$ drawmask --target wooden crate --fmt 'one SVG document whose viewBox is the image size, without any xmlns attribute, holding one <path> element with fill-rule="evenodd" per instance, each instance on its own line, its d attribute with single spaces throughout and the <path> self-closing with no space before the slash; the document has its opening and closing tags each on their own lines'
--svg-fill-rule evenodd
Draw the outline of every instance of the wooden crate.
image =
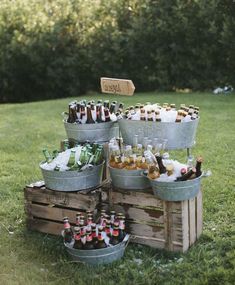
<svg viewBox="0 0 235 285">
<path fill-rule="evenodd" d="M 109 186 L 102 194 L 102 200 L 104 204 L 109 204 L 115 211 L 125 213 L 127 219 L 126 222 L 127 230 L 132 236 L 132 242 L 143 244 L 156 248 L 165 249 L 171 251 L 178 251 L 185 252 L 198 238 L 202 232 L 202 194 L 201 190 L 196 198 L 180 202 L 169 202 L 160 200 L 153 195 L 151 190 L 145 191 L 126 191 L 118 189 L 112 189 Z"/>
<path fill-rule="evenodd" d="M 50 190 L 44 187 L 36 187 L 32 185 L 26 186 L 24 190 L 25 202 L 25 209 L 27 217 L 27 225 L 28 229 L 32 230 L 36 230 L 40 232 L 52 234 L 56 235 L 60 235 L 63 228 L 63 217 L 67 216 L 72 224 L 75 224 L 76 212 L 84 212 L 87 210 L 95 211 L 100 200 L 101 196 L 101 187 L 91 191 L 69 192 L 63 192 Z"/>
</svg>

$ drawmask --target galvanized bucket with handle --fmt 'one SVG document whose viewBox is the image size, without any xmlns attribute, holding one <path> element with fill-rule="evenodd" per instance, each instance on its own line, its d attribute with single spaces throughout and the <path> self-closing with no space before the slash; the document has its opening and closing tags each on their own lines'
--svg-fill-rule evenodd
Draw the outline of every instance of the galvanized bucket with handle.
<svg viewBox="0 0 235 285">
<path fill-rule="evenodd" d="M 76 191 L 80 191 L 97 187 L 97 186 L 101 185 L 104 165 L 104 161 L 102 164 L 95 166 L 91 169 L 87 169 L 81 172 L 75 171 L 62 171 L 46 170 L 41 167 L 41 162 L 40 166 L 45 183 L 46 187 L 52 190 L 69 192 Z"/>
<path fill-rule="evenodd" d="M 154 195 L 155 195 L 162 200 L 171 201 L 182 201 L 191 199 L 198 195 L 201 185 L 201 178 L 208 176 L 203 173 L 201 176 L 191 180 L 183 181 L 177 181 L 166 182 L 155 180 L 149 179 L 149 181 L 153 190 Z M 143 176 L 147 176 L 143 173 L 142 172 Z"/>
<path fill-rule="evenodd" d="M 129 242 L 130 237 L 127 233 L 122 242 L 114 246 L 112 246 L 112 245 L 102 249 L 98 249 L 84 250 L 74 249 L 70 244 L 64 243 L 67 251 L 70 256 L 74 261 L 84 263 L 95 266 L 105 264 L 111 263 L 122 258 L 124 254 L 126 248 Z"/>
<path fill-rule="evenodd" d="M 196 132 L 199 122 L 199 118 L 188 122 L 174 123 L 176 122 L 159 122 L 139 121 L 122 119 L 118 121 L 120 131 L 123 138 L 124 143 L 132 145 L 133 143 L 133 137 L 138 134 L 139 143 L 143 143 L 144 136 L 152 140 L 155 138 L 163 139 L 167 139 L 166 149 L 170 150 L 177 149 L 181 149 L 190 148 L 194 146 L 195 142 Z"/>
</svg>

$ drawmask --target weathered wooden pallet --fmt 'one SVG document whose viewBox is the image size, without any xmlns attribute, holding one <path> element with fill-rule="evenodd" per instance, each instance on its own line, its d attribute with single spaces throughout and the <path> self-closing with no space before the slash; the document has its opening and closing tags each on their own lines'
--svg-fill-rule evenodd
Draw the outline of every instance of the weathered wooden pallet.
<svg viewBox="0 0 235 285">
<path fill-rule="evenodd" d="M 202 232 L 202 194 L 201 190 L 196 198 L 180 202 L 174 202 L 162 201 L 152 194 L 152 190 L 144 191 L 127 191 L 119 189 L 106 188 L 106 191 L 103 191 L 102 196 L 103 207 L 106 204 L 115 210 L 115 211 L 125 213 L 127 230 L 132 236 L 132 242 L 138 243 L 157 248 L 165 249 L 171 251 L 178 251 L 185 252 L 190 246 L 194 244 Z"/>
<path fill-rule="evenodd" d="M 105 186 L 88 191 L 72 192 L 62 192 L 50 190 L 44 187 L 27 186 L 24 190 L 25 198 L 25 207 L 27 218 L 27 225 L 30 230 L 36 230 L 45 233 L 60 235 L 63 228 L 62 218 L 67 215 L 69 219 L 74 225 L 77 212 L 84 212 L 91 209 L 95 214 L 99 208 L 113 209 L 117 212 L 121 212 L 125 214 L 127 219 L 126 222 L 127 230 L 132 236 L 132 242 L 143 244 L 156 248 L 165 249 L 171 251 L 178 251 L 185 252 L 189 247 L 195 243 L 202 231 L 202 194 L 200 190 L 198 196 L 192 199 L 180 202 L 172 202 L 162 201 L 152 194 L 151 190 L 145 191 L 127 191 L 119 189 L 112 189 L 109 184 Z"/>
<path fill-rule="evenodd" d="M 56 235 L 60 235 L 63 228 L 63 217 L 67 216 L 72 224 L 75 224 L 76 212 L 84 212 L 84 214 L 86 210 L 96 211 L 97 206 L 100 201 L 101 195 L 101 188 L 94 189 L 86 191 L 74 192 L 63 192 L 51 190 L 44 187 L 26 186 L 24 190 L 25 202 L 25 209 L 27 217 L 27 225 L 28 229 Z"/>
</svg>

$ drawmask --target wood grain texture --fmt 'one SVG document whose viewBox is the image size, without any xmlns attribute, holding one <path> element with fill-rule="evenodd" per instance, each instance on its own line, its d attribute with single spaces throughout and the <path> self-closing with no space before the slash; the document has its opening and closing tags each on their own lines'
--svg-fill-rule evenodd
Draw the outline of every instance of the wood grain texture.
<svg viewBox="0 0 235 285">
<path fill-rule="evenodd" d="M 189 210 L 188 209 L 189 217 L 189 241 L 190 247 L 196 240 L 196 215 L 195 210 L 196 198 L 195 198 L 188 200 L 188 204 Z"/>
<path fill-rule="evenodd" d="M 133 242 L 142 244 L 157 248 L 163 248 L 170 251 L 178 251 L 185 252 L 196 240 L 202 232 L 202 194 L 200 190 L 198 196 L 193 199 L 179 202 L 174 202 L 162 201 L 157 198 L 151 192 L 145 191 L 140 192 L 112 189 L 108 183 L 102 187 L 102 193 L 100 190 L 86 194 L 82 193 L 64 193 L 43 188 L 25 187 L 25 209 L 27 217 L 27 224 L 29 229 L 36 230 L 45 233 L 60 235 L 63 228 L 62 218 L 67 215 L 72 224 L 75 222 L 76 212 L 89 209 L 96 212 L 99 209 L 104 208 L 107 210 L 113 210 L 126 214 L 126 226 L 127 232 L 131 234 Z"/>
<path fill-rule="evenodd" d="M 100 192 L 99 190 L 90 192 L 91 193 L 86 194 L 78 192 L 73 193 L 75 192 L 70 193 L 66 192 L 55 191 L 44 188 L 46 187 L 40 188 L 33 187 L 35 188 L 26 187 L 24 191 L 26 201 L 27 200 L 28 201 L 50 205 L 57 205 L 65 207 L 84 209 L 84 210 L 89 209 L 95 209 L 96 206 L 100 199 Z"/>
</svg>

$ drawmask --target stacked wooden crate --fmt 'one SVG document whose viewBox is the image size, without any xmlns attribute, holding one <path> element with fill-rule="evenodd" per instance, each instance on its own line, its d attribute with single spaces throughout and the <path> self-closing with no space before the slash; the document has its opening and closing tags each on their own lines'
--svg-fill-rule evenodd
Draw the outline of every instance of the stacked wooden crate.
<svg viewBox="0 0 235 285">
<path fill-rule="evenodd" d="M 96 211 L 97 205 L 99 204 L 101 195 L 101 188 L 93 189 L 94 190 L 75 192 L 63 192 L 51 190 L 46 188 L 45 186 L 41 187 L 36 187 L 32 185 L 30 186 L 26 186 L 24 190 L 25 202 L 25 209 L 27 217 L 27 225 L 30 230 L 36 230 L 42 232 L 56 235 L 60 235 L 63 228 L 63 217 L 67 216 L 73 225 L 75 223 L 76 213 L 79 212 L 85 213 L 86 210 Z"/>
<path fill-rule="evenodd" d="M 88 191 L 72 192 L 60 192 L 51 190 L 44 187 L 27 186 L 24 190 L 25 198 L 25 208 L 27 216 L 27 225 L 30 230 L 34 230 L 45 233 L 60 235 L 63 228 L 62 218 L 67 215 L 69 219 L 74 225 L 77 212 L 84 212 L 89 209 L 95 213 L 102 208 L 113 209 L 117 212 L 125 213 L 126 219 L 127 232 L 131 234 L 131 242 L 147 245 L 156 248 L 165 249 L 171 251 L 178 251 L 185 252 L 199 237 L 202 232 L 202 191 L 193 199 L 177 202 L 162 201 L 152 194 L 152 190 L 138 191 L 129 191 L 118 189 L 112 189 L 111 184 L 105 184 L 107 186 Z"/>
<path fill-rule="evenodd" d="M 178 251 L 185 252 L 198 238 L 202 232 L 202 191 L 193 199 L 177 202 L 170 202 L 161 200 L 152 194 L 152 190 L 144 191 L 126 191 L 119 189 L 112 189 L 111 187 L 107 187 L 103 190 L 102 197 L 103 207 L 108 205 L 113 209 L 119 212 L 125 213 L 127 220 L 126 219 L 127 230 L 132 236 L 132 242 L 138 243 L 157 248 L 165 249 L 171 251 Z"/>
</svg>

